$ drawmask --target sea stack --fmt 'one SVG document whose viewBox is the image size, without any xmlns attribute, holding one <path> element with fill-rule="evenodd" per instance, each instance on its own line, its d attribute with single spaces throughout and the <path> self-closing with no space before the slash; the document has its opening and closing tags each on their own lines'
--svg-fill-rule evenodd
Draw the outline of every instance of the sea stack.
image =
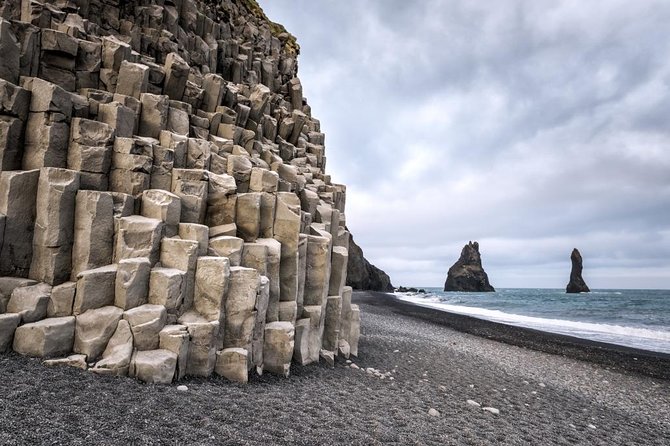
<svg viewBox="0 0 670 446">
<path fill-rule="evenodd" d="M 447 279 L 445 283 L 444 291 L 481 292 L 495 292 L 494 287 L 490 285 L 487 275 L 482 266 L 478 242 L 470 242 L 464 246 L 459 259 L 449 270 Z"/>
<path fill-rule="evenodd" d="M 590 292 L 589 288 L 582 277 L 583 264 L 582 257 L 578 249 L 574 248 L 571 254 L 571 259 L 572 267 L 571 271 L 569 284 L 567 285 L 566 292 L 569 293 L 573 293 Z"/>
</svg>

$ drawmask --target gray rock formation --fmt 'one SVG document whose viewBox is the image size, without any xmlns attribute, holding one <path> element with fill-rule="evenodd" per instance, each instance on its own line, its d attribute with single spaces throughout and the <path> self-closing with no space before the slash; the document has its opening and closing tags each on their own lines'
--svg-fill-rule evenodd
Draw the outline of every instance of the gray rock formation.
<svg viewBox="0 0 670 446">
<path fill-rule="evenodd" d="M 571 254 L 571 262 L 572 264 L 569 283 L 566 288 L 566 293 L 573 293 L 590 292 L 589 288 L 582 277 L 583 263 L 582 257 L 578 249 L 574 248 Z"/>
<path fill-rule="evenodd" d="M 482 266 L 478 242 L 470 242 L 464 246 L 458 261 L 449 269 L 447 279 L 445 283 L 444 291 L 481 292 L 491 292 L 495 291 L 494 287 L 490 285 L 487 275 Z"/>
<path fill-rule="evenodd" d="M 40 1 L 4 0 L 0 2 L 0 353 L 11 347 L 19 353 L 38 357 L 61 356 L 49 364 L 70 364 L 104 374 L 133 376 L 148 382 L 167 383 L 187 375 L 206 376 L 215 372 L 235 381 L 247 382 L 249 370 L 289 376 L 293 356 L 302 364 L 356 353 L 361 326 L 359 310 L 350 303 L 351 288 L 345 286 L 349 240 L 345 225 L 346 186 L 334 183 L 326 172 L 325 136 L 304 97 L 297 71 L 298 44 L 281 25 L 270 22 L 254 0 L 159 1 L 145 0 Z"/>
<path fill-rule="evenodd" d="M 390 281 L 390 277 L 382 270 L 373 265 L 365 258 L 362 250 L 354 241 L 353 236 L 349 233 L 349 253 L 347 265 L 347 275 L 346 284 L 357 290 L 366 290 L 388 292 L 393 292 L 394 288 Z"/>
</svg>

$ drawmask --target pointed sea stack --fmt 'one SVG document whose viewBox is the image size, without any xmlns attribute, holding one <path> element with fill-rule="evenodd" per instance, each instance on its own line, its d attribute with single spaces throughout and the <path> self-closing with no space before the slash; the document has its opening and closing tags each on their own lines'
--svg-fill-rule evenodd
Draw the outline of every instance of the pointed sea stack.
<svg viewBox="0 0 670 446">
<path fill-rule="evenodd" d="M 470 242 L 464 246 L 459 259 L 449 270 L 447 279 L 445 283 L 444 291 L 481 292 L 493 292 L 496 290 L 490 284 L 487 275 L 482 266 L 478 242 Z"/>
<path fill-rule="evenodd" d="M 575 248 L 572 252 L 571 257 L 572 267 L 571 271 L 569 284 L 567 285 L 566 292 L 569 293 L 573 293 L 590 292 L 589 288 L 586 284 L 582 277 L 582 272 L 583 266 L 582 257 L 579 251 Z"/>
</svg>

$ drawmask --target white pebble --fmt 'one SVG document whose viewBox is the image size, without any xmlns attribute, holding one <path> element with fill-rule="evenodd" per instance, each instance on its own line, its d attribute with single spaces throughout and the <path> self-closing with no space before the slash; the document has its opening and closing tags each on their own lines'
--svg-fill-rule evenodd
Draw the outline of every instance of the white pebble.
<svg viewBox="0 0 670 446">
<path fill-rule="evenodd" d="M 397 350 L 397 349 L 392 352 L 394 353 L 399 353 L 400 351 L 401 350 Z"/>
<path fill-rule="evenodd" d="M 474 384 L 470 384 L 469 386 L 470 388 L 474 388 L 476 386 Z"/>
<path fill-rule="evenodd" d="M 188 391 L 188 387 L 185 385 L 179 385 L 178 387 L 177 385 L 177 390 L 180 391 Z"/>
<path fill-rule="evenodd" d="M 596 429 L 596 426 L 592 424 L 588 424 L 587 427 L 591 429 Z"/>
<path fill-rule="evenodd" d="M 345 360 L 346 364 L 350 364 L 353 362 L 350 360 L 346 360 L 346 362 Z"/>
<path fill-rule="evenodd" d="M 446 386 L 442 385 L 440 385 L 439 388 L 441 391 L 446 392 L 447 390 Z"/>
<path fill-rule="evenodd" d="M 496 415 L 500 413 L 499 409 L 492 407 L 483 407 L 483 410 L 491 413 Z"/>
<path fill-rule="evenodd" d="M 358 369 L 360 368 L 357 364 L 353 363 L 349 366 L 353 369 Z"/>
<path fill-rule="evenodd" d="M 547 386 L 543 383 L 539 383 L 539 387 L 542 387 L 543 388 Z"/>
<path fill-rule="evenodd" d="M 432 408 L 430 408 L 428 412 L 428 415 L 435 417 L 439 417 L 440 415 L 440 414 L 436 409 Z"/>
<path fill-rule="evenodd" d="M 476 407 L 481 407 L 481 404 L 473 400 L 470 400 L 470 399 L 466 401 L 468 405 Z"/>
</svg>

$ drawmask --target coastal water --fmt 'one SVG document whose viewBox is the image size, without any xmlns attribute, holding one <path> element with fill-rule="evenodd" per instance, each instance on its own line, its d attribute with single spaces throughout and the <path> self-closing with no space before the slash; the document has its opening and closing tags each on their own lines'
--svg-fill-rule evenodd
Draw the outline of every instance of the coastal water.
<svg viewBox="0 0 670 446">
<path fill-rule="evenodd" d="M 395 293 L 399 298 L 421 305 L 507 324 L 529 328 L 659 352 L 670 353 L 670 290 L 595 290 L 590 293 L 566 294 L 565 290 L 551 289 L 500 289 L 492 293 L 474 293 L 444 292 L 438 288 L 424 288 L 427 294 Z"/>
</svg>

